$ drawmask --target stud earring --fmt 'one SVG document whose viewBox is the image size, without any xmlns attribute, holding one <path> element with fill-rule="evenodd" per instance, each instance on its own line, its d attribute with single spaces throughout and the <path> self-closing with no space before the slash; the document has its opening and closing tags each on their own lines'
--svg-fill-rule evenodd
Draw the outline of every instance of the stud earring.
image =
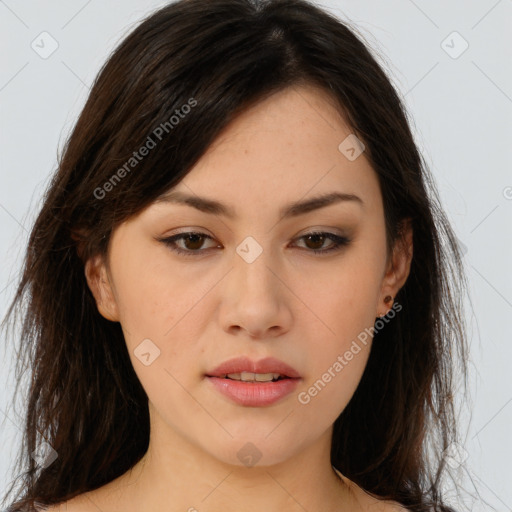
<svg viewBox="0 0 512 512">
<path fill-rule="evenodd" d="M 387 295 L 384 299 L 384 301 L 386 304 L 393 301 L 393 297 L 389 295 Z M 384 314 L 380 315 L 379 314 L 379 318 L 383 318 L 389 311 L 389 308 Z"/>
</svg>

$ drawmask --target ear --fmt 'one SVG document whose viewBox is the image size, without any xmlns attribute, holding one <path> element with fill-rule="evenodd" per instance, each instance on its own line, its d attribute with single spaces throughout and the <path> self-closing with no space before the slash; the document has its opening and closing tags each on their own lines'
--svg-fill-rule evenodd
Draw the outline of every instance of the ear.
<svg viewBox="0 0 512 512">
<path fill-rule="evenodd" d="M 85 276 L 90 289 L 96 301 L 99 313 L 108 320 L 116 322 L 119 321 L 119 313 L 107 267 L 102 256 L 96 255 L 87 260 L 85 264 Z"/>
<path fill-rule="evenodd" d="M 413 234 L 411 218 L 404 219 L 399 231 L 399 235 L 395 243 L 391 257 L 386 269 L 382 284 L 381 292 L 377 306 L 377 316 L 385 316 L 393 304 L 393 300 L 406 281 L 409 276 L 413 253 Z"/>
</svg>

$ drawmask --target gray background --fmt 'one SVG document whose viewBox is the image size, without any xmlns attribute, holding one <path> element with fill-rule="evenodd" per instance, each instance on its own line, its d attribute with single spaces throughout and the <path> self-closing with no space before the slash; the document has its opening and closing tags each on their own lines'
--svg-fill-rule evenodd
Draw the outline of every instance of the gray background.
<svg viewBox="0 0 512 512">
<path fill-rule="evenodd" d="M 403 0 L 379 1 L 333 0 L 319 4 L 346 20 L 355 23 L 383 64 L 407 103 L 416 140 L 435 176 L 444 208 L 465 251 L 473 308 L 467 307 L 472 360 L 470 370 L 472 405 L 461 422 L 466 441 L 460 452 L 453 455 L 454 475 L 461 479 L 467 492 L 461 499 L 473 510 L 512 510 L 512 445 L 510 435 L 512 420 L 512 385 L 510 375 L 512 342 L 506 322 L 512 312 L 511 244 L 512 196 L 511 151 L 512 127 L 512 87 L 511 58 L 512 0 L 450 1 Z M 12 294 L 28 233 L 40 203 L 41 195 L 56 164 L 56 157 L 76 119 L 95 76 L 110 52 L 141 18 L 166 2 L 145 0 L 85 1 L 0 1 L 1 68 L 0 73 L 0 259 L 0 315 L 2 319 Z M 11 355 L 2 351 L 0 393 L 0 495 L 12 477 L 9 472 L 19 440 L 19 420 L 9 406 L 13 382 Z M 51 49 L 52 39 L 59 44 L 55 52 L 45 59 L 37 53 Z M 51 36 L 39 35 L 46 30 Z"/>
</svg>

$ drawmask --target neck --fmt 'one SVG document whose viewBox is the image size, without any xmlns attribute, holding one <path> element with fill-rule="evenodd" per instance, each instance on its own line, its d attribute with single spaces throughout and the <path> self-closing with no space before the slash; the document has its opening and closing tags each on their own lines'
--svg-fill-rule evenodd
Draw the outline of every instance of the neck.
<svg viewBox="0 0 512 512">
<path fill-rule="evenodd" d="M 355 510 L 353 499 L 349 486 L 330 464 L 331 429 L 312 444 L 296 451 L 288 458 L 270 465 L 255 465 L 251 467 L 229 464 L 218 459 L 166 426 L 152 425 L 149 447 L 144 457 L 127 473 L 105 487 L 106 493 L 102 495 L 101 500 L 107 500 L 95 504 L 105 510 L 116 510 L 121 505 L 126 512 L 139 511 L 166 512 L 170 509 L 193 512 L 214 511 L 233 512 L 241 510 L 265 511 L 270 512 L 316 510 L 331 512 Z"/>
</svg>

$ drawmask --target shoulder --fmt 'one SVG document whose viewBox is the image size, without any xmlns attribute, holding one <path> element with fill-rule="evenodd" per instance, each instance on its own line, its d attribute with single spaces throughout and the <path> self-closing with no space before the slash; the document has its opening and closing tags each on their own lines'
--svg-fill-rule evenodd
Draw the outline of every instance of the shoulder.
<svg viewBox="0 0 512 512">
<path fill-rule="evenodd" d="M 361 508 L 365 512 L 412 512 L 399 503 L 394 501 L 382 500 L 372 498 L 366 502 L 366 504 Z"/>
<path fill-rule="evenodd" d="M 392 502 L 387 505 L 388 508 L 384 509 L 387 512 L 411 512 L 410 509 L 405 508 L 405 507 L 397 502 Z"/>
<path fill-rule="evenodd" d="M 117 512 L 126 512 L 133 510 L 130 498 L 126 492 L 126 487 L 124 477 L 131 472 L 127 472 L 114 480 L 103 485 L 93 490 L 85 492 L 58 504 L 50 506 L 46 505 L 40 512 L 98 512 L 102 511 Z"/>
<path fill-rule="evenodd" d="M 366 512 L 412 512 L 399 503 L 395 501 L 385 500 L 370 497 L 366 503 L 366 507 L 362 509 Z"/>
<path fill-rule="evenodd" d="M 364 503 L 360 502 L 361 506 L 361 510 L 365 512 L 412 512 L 406 508 L 398 502 L 386 500 L 386 501 L 373 498 L 369 498 Z"/>
<path fill-rule="evenodd" d="M 357 504 L 359 510 L 363 512 L 410 512 L 410 510 L 406 508 L 398 502 L 390 500 L 385 500 L 365 490 L 336 470 L 342 479 L 348 486 Z"/>
<path fill-rule="evenodd" d="M 98 508 L 89 500 L 85 494 L 81 494 L 67 501 L 54 505 L 50 506 L 46 505 L 45 508 L 41 508 L 39 512 L 98 512 Z"/>
</svg>

